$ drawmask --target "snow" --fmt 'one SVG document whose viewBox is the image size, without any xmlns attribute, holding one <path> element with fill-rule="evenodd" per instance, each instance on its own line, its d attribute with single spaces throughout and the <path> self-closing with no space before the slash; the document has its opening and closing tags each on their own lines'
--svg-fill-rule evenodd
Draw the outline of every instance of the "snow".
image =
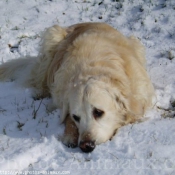
<svg viewBox="0 0 175 175">
<path fill-rule="evenodd" d="M 175 174 L 175 21 L 175 0 L 109 0 L 59 0 L 17 0 L 13 1 L 7 0 L 2 0 L 0 4 L 0 61 L 5 62 L 8 60 L 27 56 L 25 55 L 37 56 L 41 38 L 41 34 L 46 28 L 56 24 L 63 26 L 67 26 L 81 22 L 106 22 L 128 36 L 133 35 L 139 38 L 146 47 L 147 69 L 156 91 L 156 102 L 154 108 L 147 113 L 143 122 L 132 124 L 122 127 L 112 140 L 98 146 L 93 152 L 88 154 L 84 153 L 78 148 L 68 148 L 60 142 L 65 126 L 59 123 L 59 109 L 51 113 L 47 110 L 51 99 L 45 99 L 38 101 L 34 101 L 31 96 L 31 90 L 22 88 L 13 82 L 0 83 L 0 174 L 18 174 L 22 173 L 31 174 L 46 174 L 50 173 L 61 174 L 99 174 L 146 175 L 171 175 Z"/>
</svg>

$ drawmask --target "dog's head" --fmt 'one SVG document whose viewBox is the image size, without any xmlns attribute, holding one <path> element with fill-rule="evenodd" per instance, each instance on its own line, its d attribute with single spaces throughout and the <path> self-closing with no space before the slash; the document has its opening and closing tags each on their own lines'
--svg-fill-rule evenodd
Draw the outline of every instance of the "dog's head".
<svg viewBox="0 0 175 175">
<path fill-rule="evenodd" d="M 81 83 L 73 84 L 69 92 L 67 101 L 63 107 L 63 111 L 62 120 L 64 120 L 65 116 L 69 113 L 72 119 L 75 123 L 78 129 L 79 133 L 79 138 L 78 143 L 80 148 L 85 152 L 92 152 L 96 145 L 103 143 L 112 138 L 117 129 L 124 124 L 126 116 L 127 107 L 127 103 L 119 91 L 115 89 L 109 88 L 109 86 L 103 82 L 98 81 L 94 79 L 91 79 L 85 83 Z"/>
</svg>

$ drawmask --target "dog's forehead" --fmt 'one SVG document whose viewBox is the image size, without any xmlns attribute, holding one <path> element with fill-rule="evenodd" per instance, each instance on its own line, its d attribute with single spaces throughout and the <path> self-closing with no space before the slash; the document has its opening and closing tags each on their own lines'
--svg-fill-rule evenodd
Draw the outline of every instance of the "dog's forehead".
<svg viewBox="0 0 175 175">
<path fill-rule="evenodd" d="M 103 87 L 100 87 L 100 86 L 97 81 L 96 83 L 92 83 L 79 86 L 75 87 L 74 88 L 72 92 L 71 97 L 69 100 L 70 106 L 70 110 L 75 112 L 87 111 L 92 110 L 93 107 L 104 110 L 107 109 L 111 108 L 113 106 L 114 100 L 111 96 L 109 92 Z"/>
</svg>

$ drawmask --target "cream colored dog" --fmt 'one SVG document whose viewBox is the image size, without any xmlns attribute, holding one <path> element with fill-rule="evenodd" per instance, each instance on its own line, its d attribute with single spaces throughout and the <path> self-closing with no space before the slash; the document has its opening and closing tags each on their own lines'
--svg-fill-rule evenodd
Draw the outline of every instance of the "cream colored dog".
<svg viewBox="0 0 175 175">
<path fill-rule="evenodd" d="M 24 82 L 25 86 L 34 88 L 35 97 L 42 98 L 52 95 L 53 103 L 56 107 L 61 109 L 61 121 L 66 123 L 65 132 L 62 142 L 68 146 L 74 147 L 78 145 L 85 152 L 92 152 L 96 145 L 103 143 L 112 138 L 117 129 L 124 125 L 135 121 L 141 118 L 148 107 L 152 106 L 152 99 L 154 92 L 152 84 L 145 70 L 145 56 L 144 49 L 139 40 L 133 37 L 128 38 L 124 36 L 116 30 L 108 25 L 103 23 L 84 23 L 71 26 L 67 28 L 63 28 L 58 26 L 53 26 L 46 31 L 43 38 L 43 44 L 38 58 L 31 58 L 19 59 L 8 62 L 0 66 L 0 80 L 15 79 Z"/>
</svg>

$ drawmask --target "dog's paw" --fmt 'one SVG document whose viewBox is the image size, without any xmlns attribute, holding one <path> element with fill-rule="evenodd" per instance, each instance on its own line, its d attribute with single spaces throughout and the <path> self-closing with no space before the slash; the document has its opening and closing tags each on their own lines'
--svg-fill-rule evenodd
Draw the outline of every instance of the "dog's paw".
<svg viewBox="0 0 175 175">
<path fill-rule="evenodd" d="M 62 143 L 68 147 L 73 148 L 77 147 L 78 145 L 78 138 L 75 136 L 70 134 L 68 135 L 69 134 L 64 134 L 62 138 Z"/>
<path fill-rule="evenodd" d="M 63 144 L 69 147 L 74 148 L 78 146 L 78 139 L 79 135 L 77 126 L 75 124 L 72 120 L 68 114 L 67 116 L 64 122 L 65 122 L 65 129 L 64 134 L 62 138 L 62 140 Z"/>
</svg>

